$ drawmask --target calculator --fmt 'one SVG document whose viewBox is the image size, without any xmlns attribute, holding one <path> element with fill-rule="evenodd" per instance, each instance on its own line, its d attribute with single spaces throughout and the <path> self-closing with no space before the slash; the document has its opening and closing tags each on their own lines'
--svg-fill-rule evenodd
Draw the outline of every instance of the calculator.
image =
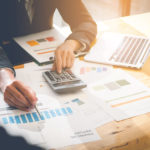
<svg viewBox="0 0 150 150">
<path fill-rule="evenodd" d="M 63 72 L 59 74 L 55 71 L 49 71 L 43 72 L 43 76 L 50 86 L 55 92 L 62 93 L 66 93 L 78 90 L 86 87 L 87 85 L 79 78 L 69 69 L 65 69 L 61 71 Z"/>
</svg>

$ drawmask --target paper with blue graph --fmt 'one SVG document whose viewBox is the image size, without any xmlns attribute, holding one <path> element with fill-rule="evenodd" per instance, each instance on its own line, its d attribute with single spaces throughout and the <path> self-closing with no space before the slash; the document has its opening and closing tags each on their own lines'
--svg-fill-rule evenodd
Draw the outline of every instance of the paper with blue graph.
<svg viewBox="0 0 150 150">
<path fill-rule="evenodd" d="M 92 141 L 99 140 L 100 138 L 88 120 L 79 112 L 75 111 L 69 106 L 62 105 L 56 100 L 44 95 L 38 95 L 39 103 L 41 103 L 41 105 L 37 107 L 40 111 L 41 116 L 39 116 L 37 112 L 34 110 L 30 112 L 25 112 L 17 110 L 11 110 L 11 114 L 9 111 L 9 113 L 4 115 L 0 115 L 0 124 L 6 128 L 11 134 L 16 135 L 21 135 L 26 138 L 27 141 L 33 144 L 43 146 L 46 148 L 58 148 L 63 147 L 69 145 L 77 144 Z"/>
</svg>

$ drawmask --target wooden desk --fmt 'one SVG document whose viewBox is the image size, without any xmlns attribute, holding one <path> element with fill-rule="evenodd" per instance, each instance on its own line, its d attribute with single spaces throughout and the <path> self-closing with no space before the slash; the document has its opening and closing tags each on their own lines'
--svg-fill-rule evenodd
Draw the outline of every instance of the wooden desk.
<svg viewBox="0 0 150 150">
<path fill-rule="evenodd" d="M 75 145 L 60 149 L 58 150 L 150 150 L 150 113 L 149 113 L 142 115 L 132 118 L 118 122 L 113 121 L 113 122 L 108 123 L 98 128 L 97 127 L 97 131 L 102 138 L 102 140 L 94 142 L 77 145 Z M 124 33 L 130 33 L 138 35 L 144 35 L 133 27 L 129 25 L 124 22 L 120 18 L 114 20 L 103 22 L 110 27 L 109 31 L 114 31 Z M 143 69 L 139 70 L 133 69 L 123 69 L 130 73 L 150 87 L 150 56 L 144 65 Z M 145 23 L 150 20 L 147 20 L 147 17 L 150 17 L 150 13 L 143 15 L 143 18 L 145 15 Z M 132 20 L 131 16 L 128 18 Z"/>
</svg>

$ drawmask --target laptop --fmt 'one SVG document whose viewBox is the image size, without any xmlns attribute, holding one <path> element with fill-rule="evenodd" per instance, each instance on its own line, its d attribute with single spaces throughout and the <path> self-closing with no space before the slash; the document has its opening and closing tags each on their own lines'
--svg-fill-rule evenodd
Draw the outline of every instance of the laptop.
<svg viewBox="0 0 150 150">
<path fill-rule="evenodd" d="M 93 48 L 92 47 L 91 51 L 83 58 L 87 61 L 95 62 L 104 64 L 108 64 L 113 65 L 126 67 L 141 68 L 146 60 L 150 53 L 150 40 L 147 38 L 143 36 L 138 36 L 127 34 L 115 33 L 109 32 L 105 32 L 98 38 L 97 42 Z"/>
</svg>

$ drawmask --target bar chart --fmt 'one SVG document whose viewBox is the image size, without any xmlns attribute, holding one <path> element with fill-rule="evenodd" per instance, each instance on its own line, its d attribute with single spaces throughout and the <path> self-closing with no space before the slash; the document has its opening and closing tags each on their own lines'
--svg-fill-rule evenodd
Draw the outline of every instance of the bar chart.
<svg viewBox="0 0 150 150">
<path fill-rule="evenodd" d="M 73 113 L 73 112 L 71 108 L 72 107 L 61 107 L 63 108 L 53 109 L 52 109 L 40 111 L 40 115 L 39 116 L 37 112 L 26 113 L 17 115 L 8 115 L 6 116 L 1 118 L 1 120 L 4 125 L 11 124 L 24 124 L 38 122 L 42 120 L 51 119 L 55 117 L 58 117 L 72 115 Z"/>
<path fill-rule="evenodd" d="M 100 73 L 108 71 L 107 67 L 96 67 L 92 66 L 94 67 L 87 66 L 83 66 L 85 67 L 81 67 L 80 70 L 80 75 L 83 75 L 87 73 L 92 72 Z"/>
</svg>

